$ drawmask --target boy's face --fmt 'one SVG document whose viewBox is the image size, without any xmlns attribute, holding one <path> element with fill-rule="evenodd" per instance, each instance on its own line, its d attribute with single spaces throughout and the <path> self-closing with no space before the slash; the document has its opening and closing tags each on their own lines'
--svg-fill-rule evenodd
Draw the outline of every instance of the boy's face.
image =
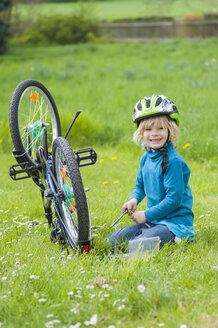
<svg viewBox="0 0 218 328">
<path fill-rule="evenodd" d="M 146 146 L 151 148 L 156 149 L 163 147 L 166 142 L 168 138 L 168 129 L 160 126 L 158 127 L 154 127 L 146 128 L 144 131 L 143 136 L 144 142 Z"/>
</svg>

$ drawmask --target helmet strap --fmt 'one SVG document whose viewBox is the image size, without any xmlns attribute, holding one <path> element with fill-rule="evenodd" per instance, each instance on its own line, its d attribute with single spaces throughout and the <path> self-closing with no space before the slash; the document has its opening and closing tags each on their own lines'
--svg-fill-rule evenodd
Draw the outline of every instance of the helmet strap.
<svg viewBox="0 0 218 328">
<path fill-rule="evenodd" d="M 149 146 L 149 150 L 159 151 L 163 153 L 163 155 L 162 153 L 163 159 L 161 165 L 162 170 L 162 174 L 166 174 L 165 173 L 167 169 L 168 159 L 168 155 L 167 151 L 168 153 L 167 145 L 169 144 L 170 132 L 168 128 L 168 135 L 167 140 L 163 147 L 159 148 L 160 149 L 150 148 Z"/>
</svg>

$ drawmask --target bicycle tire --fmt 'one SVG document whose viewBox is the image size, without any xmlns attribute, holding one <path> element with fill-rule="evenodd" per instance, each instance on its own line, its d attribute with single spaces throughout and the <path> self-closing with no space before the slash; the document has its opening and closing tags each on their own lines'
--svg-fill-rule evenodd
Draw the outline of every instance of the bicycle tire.
<svg viewBox="0 0 218 328">
<path fill-rule="evenodd" d="M 77 251 L 80 245 L 88 244 L 91 239 L 91 228 L 88 205 L 78 164 L 72 149 L 67 140 L 62 137 L 59 137 L 54 140 L 52 149 L 53 171 L 59 187 L 64 191 L 65 200 L 59 201 L 58 206 L 61 218 L 61 223 L 66 238 L 71 248 Z M 73 203 L 75 208 L 71 207 Z M 69 189 L 70 191 L 70 198 L 69 195 Z M 65 174 L 67 171 L 67 177 Z"/>
<path fill-rule="evenodd" d="M 47 132 L 48 138 L 47 137 L 48 148 L 51 149 L 53 140 L 61 135 L 61 127 L 60 120 L 57 108 L 53 98 L 45 86 L 37 80 L 27 79 L 18 84 L 13 93 L 10 104 L 9 121 L 11 135 L 15 150 L 14 155 L 18 163 L 28 162 L 30 165 L 35 166 L 37 157 L 36 150 L 39 146 L 44 147 L 45 127 Z"/>
</svg>

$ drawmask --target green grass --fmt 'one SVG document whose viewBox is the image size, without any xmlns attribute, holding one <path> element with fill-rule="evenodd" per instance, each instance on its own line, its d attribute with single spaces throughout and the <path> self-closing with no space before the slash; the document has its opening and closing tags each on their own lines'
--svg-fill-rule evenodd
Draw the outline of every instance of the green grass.
<svg viewBox="0 0 218 328">
<path fill-rule="evenodd" d="M 101 20 L 112 20 L 118 18 L 160 16 L 181 17 L 187 15 L 194 14 L 217 13 L 218 9 L 217 0 L 206 1 L 202 2 L 201 0 L 170 0 L 166 1 L 156 0 L 155 1 L 137 0 L 132 1 L 130 0 L 117 0 L 115 1 L 93 1 L 92 6 L 94 10 L 96 17 Z M 59 14 L 68 15 L 78 10 L 78 4 L 74 3 L 44 3 L 46 4 L 30 5 L 20 5 L 13 10 L 13 19 L 17 15 L 21 15 L 21 17 L 26 18 L 47 14 L 48 15 Z"/>
<path fill-rule="evenodd" d="M 159 43 L 86 45 L 43 48 L 11 46 L 8 54 L 0 58 L 1 109 L 0 114 L 0 153 L 1 159 L 0 182 L 0 321 L 3 327 L 49 327 L 48 321 L 56 320 L 50 326 L 67 328 L 80 322 L 82 327 L 95 314 L 99 315 L 96 327 L 157 327 L 178 328 L 183 324 L 193 328 L 217 327 L 217 205 L 216 127 L 217 103 L 216 98 L 218 61 L 217 57 L 218 39 L 200 41 L 176 40 Z M 70 142 L 74 149 L 84 146 L 92 146 L 97 152 L 99 161 L 92 167 L 81 168 L 85 188 L 90 187 L 88 196 L 92 225 L 99 226 L 94 233 L 94 250 L 90 254 L 79 256 L 70 251 L 70 257 L 57 245 L 51 243 L 49 239 L 50 231 L 45 221 L 39 189 L 29 180 L 14 182 L 8 176 L 8 169 L 15 161 L 10 154 L 12 147 L 9 134 L 8 121 L 9 100 L 15 87 L 22 79 L 35 78 L 45 84 L 54 97 L 59 109 L 64 132 L 65 132 L 75 111 L 81 108 L 83 112 L 71 134 Z M 194 199 L 196 241 L 190 244 L 183 243 L 163 248 L 159 253 L 139 259 L 125 259 L 121 256 L 111 257 L 105 248 L 104 239 L 111 230 L 110 225 L 121 213 L 121 206 L 129 197 L 133 187 L 142 151 L 132 143 L 131 138 L 134 128 L 130 118 L 136 100 L 153 93 L 165 94 L 175 101 L 181 113 L 181 133 L 179 151 L 186 160 L 192 171 L 190 182 Z M 129 218 L 125 216 L 115 228 L 119 228 L 129 224 Z M 146 290 L 141 294 L 136 287 L 142 283 Z M 38 221 L 39 225 L 29 226 L 28 222 Z M 189 148 L 183 149 L 185 143 L 190 143 Z"/>
<path fill-rule="evenodd" d="M 187 161 L 192 170 L 191 185 L 194 196 L 194 202 L 196 241 L 188 245 L 184 243 L 165 248 L 155 255 L 148 255 L 141 259 L 125 259 L 121 256 L 111 257 L 105 249 L 104 239 L 110 231 L 109 225 L 120 215 L 122 203 L 127 199 L 133 185 L 141 152 L 138 148 L 134 152 L 108 147 L 96 147 L 100 159 L 105 159 L 101 164 L 99 160 L 95 166 L 81 169 L 85 186 L 91 188 L 88 194 L 92 224 L 98 226 L 94 239 L 95 249 L 91 254 L 79 256 L 71 252 L 71 256 L 67 257 L 66 251 L 62 252 L 59 246 L 50 243 L 49 236 L 50 231 L 45 222 L 39 191 L 31 181 L 14 182 L 7 177 L 8 167 L 14 160 L 8 155 L 1 154 L 2 163 L 8 163 L 2 167 L 0 178 L 1 188 L 0 225 L 1 250 L 0 301 L 1 314 L 0 319 L 4 327 L 43 327 L 52 320 L 60 320 L 54 327 L 68 327 L 79 322 L 85 327 L 84 322 L 97 313 L 99 319 L 95 327 L 108 327 L 112 324 L 116 327 L 158 327 L 163 322 L 166 327 L 173 328 L 185 324 L 189 327 L 215 327 L 217 304 L 216 294 L 217 288 L 217 249 L 215 189 L 217 184 L 217 173 L 210 165 L 203 166 L 194 161 Z M 38 226 L 20 225 L 14 222 L 13 217 L 19 222 L 38 221 Z M 130 223 L 127 216 L 117 225 L 117 229 Z M 136 287 L 141 284 L 145 286 L 145 291 L 141 294 Z M 111 160 L 115 155 L 117 160 Z M 116 179 L 119 184 L 113 184 Z M 105 180 L 108 185 L 102 185 Z M 47 301 L 40 302 L 41 298 Z"/>
<path fill-rule="evenodd" d="M 10 142 L 8 127 L 8 110 L 10 98 L 15 87 L 19 82 L 27 78 L 34 78 L 45 84 L 55 99 L 61 116 L 63 131 L 66 130 L 76 110 L 82 110 L 83 112 L 75 126 L 74 133 L 70 135 L 75 146 L 86 147 L 90 144 L 101 144 L 108 143 L 112 144 L 133 145 L 131 139 L 135 128 L 132 122 L 132 113 L 135 103 L 145 95 L 158 94 L 164 94 L 171 98 L 176 104 L 180 112 L 181 120 L 181 133 L 179 151 L 187 157 L 199 159 L 206 162 L 210 157 L 215 159 L 216 153 L 217 134 L 216 130 L 217 110 L 215 91 L 218 86 L 218 61 L 217 56 L 218 38 L 201 41 L 191 40 L 174 40 L 157 43 L 138 43 L 108 44 L 98 45 L 92 44 L 72 46 L 41 47 L 37 48 L 11 47 L 9 54 L 1 57 L 0 67 L 1 99 L 0 125 L 1 129 L 2 148 L 7 149 Z M 189 142 L 191 146 L 183 150 L 183 146 Z"/>
</svg>

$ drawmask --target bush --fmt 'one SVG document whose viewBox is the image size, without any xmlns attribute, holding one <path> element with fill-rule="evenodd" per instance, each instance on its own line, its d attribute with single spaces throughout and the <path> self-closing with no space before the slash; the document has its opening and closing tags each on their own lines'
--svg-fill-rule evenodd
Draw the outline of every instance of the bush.
<svg viewBox="0 0 218 328">
<path fill-rule="evenodd" d="M 46 17 L 48 16 L 41 17 L 29 27 L 25 30 L 22 38 L 24 42 L 43 45 L 44 44 L 62 44 L 62 45 L 66 44 L 83 43 L 88 41 L 90 33 L 97 35 L 98 25 L 96 20 L 87 17 L 81 14 L 75 14 L 68 17 L 64 16 L 58 16 Z"/>
<path fill-rule="evenodd" d="M 0 0 L 0 54 L 2 54 L 6 51 L 5 40 L 9 33 L 8 33 L 10 14 L 11 7 L 12 5 L 12 1 L 10 0 Z"/>
</svg>

